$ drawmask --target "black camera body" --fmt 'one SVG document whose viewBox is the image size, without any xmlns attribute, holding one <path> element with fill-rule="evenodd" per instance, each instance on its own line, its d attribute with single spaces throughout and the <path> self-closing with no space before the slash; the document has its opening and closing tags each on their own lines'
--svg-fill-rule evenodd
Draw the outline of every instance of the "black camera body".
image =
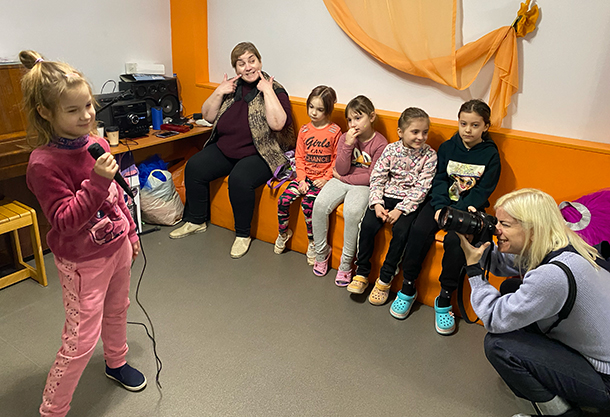
<svg viewBox="0 0 610 417">
<path fill-rule="evenodd" d="M 438 223 L 439 227 L 446 231 L 454 231 L 461 234 L 468 235 L 473 235 L 472 244 L 475 245 L 479 243 L 492 242 L 494 233 L 496 229 L 497 218 L 480 211 L 474 213 L 458 210 L 451 207 L 444 207 L 439 214 Z"/>
</svg>

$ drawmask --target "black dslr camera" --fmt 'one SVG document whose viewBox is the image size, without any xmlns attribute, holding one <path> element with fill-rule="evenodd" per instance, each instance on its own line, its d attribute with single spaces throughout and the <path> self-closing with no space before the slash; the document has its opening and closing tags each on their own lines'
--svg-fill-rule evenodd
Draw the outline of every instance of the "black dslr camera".
<svg viewBox="0 0 610 417">
<path fill-rule="evenodd" d="M 444 207 L 439 214 L 438 223 L 439 227 L 446 231 L 454 231 L 461 234 L 468 235 L 473 235 L 472 245 L 479 243 L 491 242 L 496 228 L 497 218 L 480 211 L 474 213 L 458 210 L 451 207 Z"/>
</svg>

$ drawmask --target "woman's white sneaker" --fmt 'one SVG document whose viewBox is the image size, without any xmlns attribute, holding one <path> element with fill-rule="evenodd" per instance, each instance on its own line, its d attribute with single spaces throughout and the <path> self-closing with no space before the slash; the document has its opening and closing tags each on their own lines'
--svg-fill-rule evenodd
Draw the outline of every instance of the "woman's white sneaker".
<svg viewBox="0 0 610 417">
<path fill-rule="evenodd" d="M 183 238 L 192 234 L 205 232 L 207 229 L 207 223 L 196 224 L 189 222 L 185 222 L 182 226 L 170 232 L 169 237 L 173 239 Z"/>
<path fill-rule="evenodd" d="M 236 237 L 233 245 L 231 249 L 230 256 L 235 259 L 239 258 L 245 255 L 249 248 L 251 241 L 251 237 Z"/>
</svg>

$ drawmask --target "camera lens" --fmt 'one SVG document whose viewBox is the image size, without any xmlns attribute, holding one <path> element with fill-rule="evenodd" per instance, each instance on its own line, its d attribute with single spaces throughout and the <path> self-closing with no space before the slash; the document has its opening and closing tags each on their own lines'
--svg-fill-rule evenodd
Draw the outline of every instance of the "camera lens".
<svg viewBox="0 0 610 417">
<path fill-rule="evenodd" d="M 473 243 L 484 241 L 492 241 L 492 237 L 494 233 L 497 222 L 497 218 L 493 216 L 480 212 L 473 213 L 457 210 L 451 207 L 444 207 L 439 214 L 438 226 L 445 231 L 453 231 L 467 235 L 473 235 Z"/>
<path fill-rule="evenodd" d="M 463 234 L 474 234 L 482 228 L 481 219 L 475 215 L 467 212 L 456 210 L 451 207 L 445 207 L 440 212 L 438 224 L 441 229 L 448 231 L 454 231 Z"/>
</svg>

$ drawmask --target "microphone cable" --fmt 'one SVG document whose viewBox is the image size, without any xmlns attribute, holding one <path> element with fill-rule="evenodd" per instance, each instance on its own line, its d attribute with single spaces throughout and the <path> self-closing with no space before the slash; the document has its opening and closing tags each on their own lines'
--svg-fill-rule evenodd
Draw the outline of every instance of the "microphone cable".
<svg viewBox="0 0 610 417">
<path fill-rule="evenodd" d="M 150 332 L 148 326 L 144 323 L 127 321 L 128 324 L 143 326 L 149 339 L 152 341 L 153 353 L 155 357 L 156 371 L 155 383 L 160 391 L 162 388 L 160 381 L 160 374 L 163 367 L 162 362 L 157 353 L 157 343 L 156 343 L 154 326 L 149 315 L 139 300 L 139 291 L 142 280 L 147 264 L 147 260 L 141 238 L 139 238 L 140 248 L 144 263 L 142 270 L 138 279 L 135 296 L 136 302 L 144 313 L 150 327 Z M 132 268 L 135 261 L 135 258 L 132 262 Z"/>
<path fill-rule="evenodd" d="M 136 302 L 143 312 L 150 326 L 150 331 L 146 323 L 131 321 L 126 322 L 129 324 L 142 326 L 145 330 L 147 337 L 152 341 L 153 353 L 155 358 L 156 372 L 155 382 L 158 389 L 162 391 L 162 386 L 160 382 L 160 374 L 163 367 L 162 362 L 157 353 L 157 342 L 156 342 L 154 326 L 148 313 L 142 304 L 139 300 L 139 292 L 143 276 L 147 266 L 147 260 L 142 242 L 141 235 L 154 231 L 160 230 L 160 228 L 156 227 L 152 229 L 138 233 L 139 242 L 144 264 L 138 280 L 135 295 Z M 128 152 L 131 152 L 129 145 L 125 144 L 128 148 Z M 131 266 L 133 267 L 135 260 L 133 258 Z M 135 204 L 135 199 L 132 199 L 132 203 Z M 136 227 L 137 231 L 139 228 L 137 225 Z M 134 222 L 138 221 L 134 218 Z"/>
</svg>

